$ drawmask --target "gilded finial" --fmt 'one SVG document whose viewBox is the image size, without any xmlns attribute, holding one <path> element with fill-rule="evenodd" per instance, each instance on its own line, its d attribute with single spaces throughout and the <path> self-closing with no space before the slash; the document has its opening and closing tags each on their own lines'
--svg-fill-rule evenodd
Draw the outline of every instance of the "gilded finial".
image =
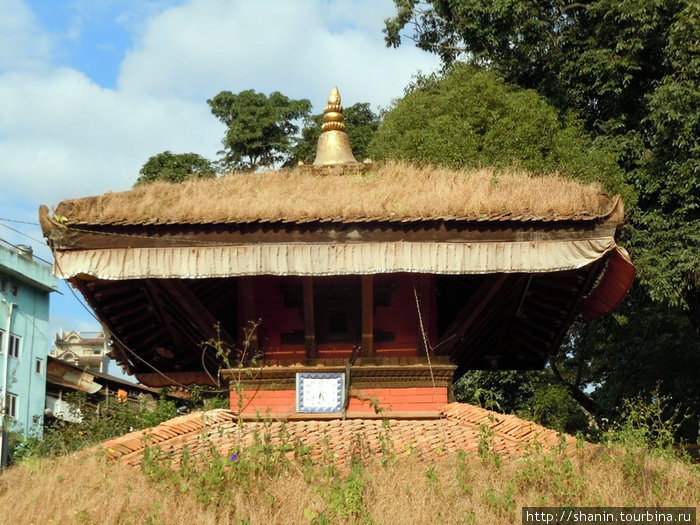
<svg viewBox="0 0 700 525">
<path fill-rule="evenodd" d="M 323 113 L 323 117 L 322 132 L 318 139 L 317 154 L 313 166 L 352 165 L 359 164 L 355 158 L 350 147 L 349 138 L 345 132 L 345 128 L 341 98 L 338 88 L 334 87 L 329 94 L 328 101 Z"/>
<path fill-rule="evenodd" d="M 337 87 L 334 87 L 329 94 L 328 102 L 324 110 L 322 130 L 323 132 L 332 130 L 345 131 L 343 111 L 340 94 Z"/>
</svg>

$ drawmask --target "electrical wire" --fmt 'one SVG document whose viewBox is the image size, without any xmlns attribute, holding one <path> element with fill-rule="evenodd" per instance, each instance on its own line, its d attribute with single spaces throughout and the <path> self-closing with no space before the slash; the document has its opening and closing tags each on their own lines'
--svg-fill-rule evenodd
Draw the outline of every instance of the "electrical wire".
<svg viewBox="0 0 700 525">
<path fill-rule="evenodd" d="M 110 332 L 111 337 L 120 344 L 120 346 L 134 357 L 140 361 L 160 375 L 168 381 L 188 391 L 190 390 L 190 387 L 183 384 L 175 380 L 144 359 L 129 347 L 114 333 Z M 101 323 L 100 319 L 95 314 L 78 296 L 72 286 L 69 286 L 70 291 L 82 307 L 97 321 Z M 58 262 L 56 260 L 56 266 L 60 273 L 63 273 Z"/>
<path fill-rule="evenodd" d="M 0 226 L 2 226 L 22 235 L 40 244 L 48 246 L 48 245 L 45 240 L 35 238 L 21 231 L 1 222 L 0 221 Z"/>
<path fill-rule="evenodd" d="M 4 221 L 18 223 L 31 225 L 36 226 L 40 226 L 40 224 L 35 222 L 26 221 L 22 220 L 14 219 L 0 217 L 0 221 Z"/>
<path fill-rule="evenodd" d="M 444 422 L 441 426 L 443 440 L 443 444 L 447 449 L 447 439 L 443 415 L 440 411 L 440 405 L 437 396 L 437 388 L 430 357 L 430 351 L 434 349 L 431 347 L 426 334 L 416 287 L 414 281 L 413 286 L 414 297 L 417 309 L 420 330 L 422 335 L 424 345 L 432 383 L 434 399 L 436 404 L 436 407 L 440 415 L 440 420 Z"/>
<path fill-rule="evenodd" d="M 54 264 L 52 262 L 42 258 L 35 254 L 32 254 L 32 257 L 36 259 L 49 265 L 50 265 Z M 2 242 L 16 249 L 17 250 L 21 250 L 21 247 L 3 239 Z M 0 223 L 0 225 L 5 226 L 7 225 L 4 225 Z M 17 233 L 21 233 L 23 232 L 19 232 Z"/>
</svg>

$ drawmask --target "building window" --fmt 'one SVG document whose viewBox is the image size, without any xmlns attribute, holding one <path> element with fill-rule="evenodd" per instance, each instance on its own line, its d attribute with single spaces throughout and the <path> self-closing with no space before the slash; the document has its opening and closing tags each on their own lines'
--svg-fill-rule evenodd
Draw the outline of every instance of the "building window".
<svg viewBox="0 0 700 525">
<path fill-rule="evenodd" d="M 20 337 L 10 333 L 9 344 L 9 357 L 19 358 L 20 350 Z M 5 343 L 5 331 L 0 329 L 0 354 L 4 353 Z"/>
<path fill-rule="evenodd" d="M 9 357 L 13 357 L 18 359 L 20 354 L 20 338 L 14 334 L 10 334 L 9 343 Z"/>
<path fill-rule="evenodd" d="M 16 283 L 12 283 L 11 288 L 13 297 L 16 298 L 19 296 L 19 285 Z"/>
<path fill-rule="evenodd" d="M 18 396 L 14 394 L 8 393 L 7 392 L 5 402 L 5 414 L 9 417 L 13 419 L 17 419 L 18 405 Z"/>
<path fill-rule="evenodd" d="M 35 372 L 38 376 L 43 374 L 43 360 L 38 358 L 35 361 Z"/>
<path fill-rule="evenodd" d="M 7 278 L 4 278 L 0 279 L 0 292 L 5 293 L 7 292 L 8 288 L 8 280 Z"/>
</svg>

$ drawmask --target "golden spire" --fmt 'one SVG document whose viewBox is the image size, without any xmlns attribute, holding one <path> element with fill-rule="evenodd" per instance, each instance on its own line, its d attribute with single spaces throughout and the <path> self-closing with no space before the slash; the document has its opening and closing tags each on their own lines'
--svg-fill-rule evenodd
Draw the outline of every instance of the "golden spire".
<svg viewBox="0 0 700 525">
<path fill-rule="evenodd" d="M 324 109 L 322 132 L 318 139 L 316 156 L 314 166 L 356 165 L 360 164 L 354 157 L 351 149 L 348 135 L 345 132 L 345 125 L 343 121 L 343 109 L 341 103 L 341 98 L 337 87 L 334 87 L 329 94 L 328 103 Z"/>
</svg>

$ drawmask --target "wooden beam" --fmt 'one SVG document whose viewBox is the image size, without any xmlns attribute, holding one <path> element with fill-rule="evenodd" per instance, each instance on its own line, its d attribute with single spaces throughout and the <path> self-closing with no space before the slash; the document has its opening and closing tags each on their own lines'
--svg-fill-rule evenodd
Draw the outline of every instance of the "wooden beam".
<svg viewBox="0 0 700 525">
<path fill-rule="evenodd" d="M 374 302 L 373 283 L 374 285 L 373 275 L 362 275 L 361 280 L 361 295 L 362 337 L 361 341 L 362 347 L 362 356 L 374 356 L 375 354 L 373 334 L 374 330 Z"/>
<path fill-rule="evenodd" d="M 440 353 L 450 355 L 459 347 L 462 340 L 475 326 L 484 322 L 485 311 L 490 308 L 493 301 L 504 288 L 511 278 L 510 274 L 500 274 L 494 279 L 486 279 L 476 292 L 470 298 L 442 337 L 439 346 L 441 346 Z"/>
<path fill-rule="evenodd" d="M 211 243 L 232 244 L 277 243 L 340 243 L 360 241 L 367 242 L 392 242 L 398 239 L 413 242 L 484 242 L 539 241 L 587 239 L 614 236 L 618 224 L 618 220 L 601 219 L 521 223 L 517 221 L 484 221 L 480 222 L 429 220 L 410 222 L 311 223 L 300 224 L 286 223 L 200 225 L 135 225 L 129 226 L 107 225 L 82 225 L 77 229 L 61 226 L 60 230 L 50 230 L 55 250 L 73 250 L 128 247 L 128 248 L 207 245 Z"/>
<path fill-rule="evenodd" d="M 304 334 L 306 354 L 307 358 L 317 358 L 317 352 L 315 338 L 314 306 L 313 277 L 307 276 L 303 278 L 303 290 L 302 294 L 304 327 Z"/>
<path fill-rule="evenodd" d="M 155 306 L 160 312 L 164 319 L 171 318 L 171 323 L 168 330 L 176 332 L 170 336 L 177 346 L 177 338 L 172 336 L 178 334 L 186 338 L 194 348 L 201 349 L 201 344 L 209 340 L 219 340 L 231 349 L 235 348 L 236 341 L 218 321 L 192 291 L 180 279 L 146 279 L 145 284 L 151 297 L 156 302 Z M 221 365 L 212 352 L 207 352 L 203 358 L 213 367 Z"/>
</svg>

